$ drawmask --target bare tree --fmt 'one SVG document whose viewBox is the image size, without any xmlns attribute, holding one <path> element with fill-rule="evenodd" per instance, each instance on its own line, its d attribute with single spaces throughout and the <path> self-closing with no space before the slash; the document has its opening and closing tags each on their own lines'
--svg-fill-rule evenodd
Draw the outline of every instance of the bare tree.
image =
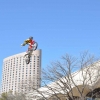
<svg viewBox="0 0 100 100">
<path fill-rule="evenodd" d="M 42 85 L 44 82 L 44 87 L 39 88 L 41 89 L 36 89 L 33 87 L 30 88 L 34 91 L 33 95 L 41 98 L 43 98 L 39 100 L 45 99 L 43 100 L 49 100 L 47 99 L 53 96 L 58 100 L 62 100 L 60 95 L 62 94 L 63 95 L 65 99 L 63 100 L 78 100 L 78 99 L 82 100 L 86 100 L 86 95 L 88 92 L 92 92 L 95 88 L 95 84 L 98 82 L 100 74 L 100 62 L 92 55 L 88 54 L 88 52 L 85 52 L 80 55 L 80 58 L 74 58 L 74 57 L 67 54 L 63 56 L 62 55 L 61 61 L 58 61 L 52 62 L 50 66 L 47 66 L 47 68 L 43 69 L 42 76 Z M 91 95 L 91 99 L 93 96 L 94 95 Z M 31 85 L 31 82 L 30 83 Z"/>
</svg>

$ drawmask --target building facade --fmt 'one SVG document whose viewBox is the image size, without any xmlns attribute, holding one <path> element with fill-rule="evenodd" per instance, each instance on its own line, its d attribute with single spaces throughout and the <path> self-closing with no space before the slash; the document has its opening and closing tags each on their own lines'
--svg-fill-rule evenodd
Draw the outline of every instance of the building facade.
<svg viewBox="0 0 100 100">
<path fill-rule="evenodd" d="M 30 90 L 30 88 L 36 88 L 36 89 L 40 87 L 41 85 L 41 50 L 36 50 L 34 51 L 33 51 L 31 59 L 31 62 L 28 64 L 26 64 L 24 57 L 25 53 L 26 54 L 25 52 L 11 56 L 4 59 L 3 62 L 2 78 L 2 86 L 1 93 L 6 92 L 12 91 L 14 93 L 12 94 L 18 93 L 29 92 Z"/>
</svg>

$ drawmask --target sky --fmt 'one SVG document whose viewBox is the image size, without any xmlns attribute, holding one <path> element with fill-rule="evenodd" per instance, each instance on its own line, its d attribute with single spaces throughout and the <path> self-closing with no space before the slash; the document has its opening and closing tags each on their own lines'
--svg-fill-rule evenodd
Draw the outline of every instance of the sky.
<svg viewBox="0 0 100 100">
<path fill-rule="evenodd" d="M 48 65 L 53 61 L 59 60 L 61 57 L 67 53 L 73 56 L 79 55 L 81 51 L 82 52 L 87 50 L 91 53 L 97 56 L 100 56 L 100 0 L 0 0 L 0 79 L 1 81 L 2 71 L 3 59 L 10 56 L 27 51 L 27 46 L 23 47 L 21 47 L 21 45 L 25 39 L 30 38 L 28 37 L 33 36 L 34 40 L 38 43 L 38 49 L 42 49 L 42 68 L 44 68 Z"/>
</svg>

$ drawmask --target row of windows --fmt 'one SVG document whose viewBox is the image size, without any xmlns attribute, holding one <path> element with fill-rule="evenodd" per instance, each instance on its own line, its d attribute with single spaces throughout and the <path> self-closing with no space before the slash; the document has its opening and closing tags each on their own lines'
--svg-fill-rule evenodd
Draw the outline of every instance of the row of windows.
<svg viewBox="0 0 100 100">
<path fill-rule="evenodd" d="M 35 76 L 39 75 L 40 77 L 40 73 L 41 72 L 37 71 L 37 75 L 36 75 L 35 71 L 32 75 L 31 73 L 22 74 L 21 77 L 19 73 L 19 76 L 14 76 L 14 75 L 11 77 L 5 77 L 7 76 L 3 77 L 3 81 L 8 81 L 9 79 L 9 81 L 13 80 L 17 80 L 21 78 L 22 79 L 28 78 L 30 76 L 31 77 L 35 77 Z"/>
<path fill-rule="evenodd" d="M 21 61 L 19 62 L 24 61 L 24 57 L 22 56 L 20 57 L 18 57 L 7 60 L 5 64 L 6 64 L 17 61 L 18 62 L 19 61 Z M 41 56 L 33 56 L 30 58 L 36 60 L 36 57 L 38 61 L 40 57 Z"/>
<path fill-rule="evenodd" d="M 36 70 L 34 69 L 40 70 L 38 65 L 36 69 L 36 67 L 31 68 L 30 66 L 30 69 L 26 68 L 27 69 L 24 68 L 20 70 L 11 70 L 8 72 L 9 71 L 5 71 L 4 70 L 3 75 L 7 76 L 5 75 L 10 76 L 8 75 L 12 76 L 10 75 L 15 74 L 17 75 L 18 71 L 19 73 L 26 72 L 30 72 L 28 71 L 32 72 Z M 5 73 L 5 74 L 4 75 L 4 73 Z"/>
<path fill-rule="evenodd" d="M 8 84 L 13 83 L 18 83 L 18 81 L 23 81 L 21 82 L 25 81 L 28 81 L 30 79 L 35 81 L 36 79 L 38 82 L 40 79 L 40 75 L 37 75 L 37 78 L 34 74 L 34 76 L 30 76 L 30 74 L 27 78 L 27 74 L 25 78 L 18 78 L 15 80 L 10 80 L 2 81 L 3 85 L 6 84 L 10 83 Z M 39 79 L 39 80 L 38 80 L 38 79 Z"/>
<path fill-rule="evenodd" d="M 31 85 L 34 84 L 39 84 L 40 82 L 40 80 L 34 80 L 34 82 L 31 78 L 30 80 L 23 80 L 20 82 L 15 82 L 17 83 L 11 82 L 13 83 L 7 83 L 7 84 L 6 86 L 6 82 L 3 86 L 4 87 L 9 87 L 7 86 L 12 87 L 11 86 L 13 87 L 14 85 L 15 87 L 19 85 L 21 85 L 25 83 L 30 83 Z"/>
<path fill-rule="evenodd" d="M 9 78 L 14 77 L 18 77 L 16 76 L 20 77 L 17 75 L 24 75 L 26 73 L 27 74 L 31 73 L 35 74 L 36 72 L 35 68 L 32 70 L 25 70 L 24 72 L 24 69 L 21 73 L 21 71 L 17 72 L 18 71 L 14 72 L 5 74 L 3 74 L 3 78 L 6 77 L 11 77 Z M 39 70 L 41 69 L 37 68 L 37 73 L 41 71 Z"/>
<path fill-rule="evenodd" d="M 16 70 L 20 70 L 24 68 L 25 68 L 24 64 L 23 66 L 18 66 L 14 67 L 16 66 L 10 68 L 10 67 L 9 65 L 7 69 L 7 66 L 5 69 L 5 65 L 3 71 L 11 71 L 14 70 L 12 71 Z M 35 62 L 33 65 L 33 66 L 35 69 L 36 65 Z M 37 62 L 37 67 L 39 67 L 39 64 L 41 63 Z M 32 65 L 30 65 L 30 70 L 32 66 Z M 9 70 L 9 69 L 10 69 L 11 70 Z"/>
<path fill-rule="evenodd" d="M 16 91 L 16 87 L 18 90 L 19 87 L 24 88 L 25 88 L 25 84 L 27 83 L 28 84 L 27 80 L 25 83 L 24 81 L 24 84 L 11 85 L 11 87 L 9 84 L 9 87 L 4 85 L 2 88 L 2 90 L 11 89 L 15 89 Z M 39 86 L 40 84 L 37 80 L 37 84 L 36 82 L 31 83 L 33 84 L 26 85 L 30 87 L 35 86 Z"/>
<path fill-rule="evenodd" d="M 22 71 L 33 70 L 31 69 L 35 70 L 33 69 L 39 69 L 39 64 L 37 67 L 35 66 L 27 68 L 27 66 L 25 69 L 25 67 L 17 69 L 17 68 L 14 70 L 15 69 L 7 71 L 4 70 L 3 73 L 4 75 L 5 72 L 9 74 L 9 71 L 11 75 L 11 72 L 14 73 L 16 72 L 16 74 L 18 70 L 18 72 Z"/>
</svg>

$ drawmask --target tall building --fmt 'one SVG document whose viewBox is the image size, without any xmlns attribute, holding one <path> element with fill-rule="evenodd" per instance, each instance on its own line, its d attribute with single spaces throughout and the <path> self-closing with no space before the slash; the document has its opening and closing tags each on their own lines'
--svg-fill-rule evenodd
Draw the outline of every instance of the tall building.
<svg viewBox="0 0 100 100">
<path fill-rule="evenodd" d="M 3 60 L 3 64 L 2 79 L 2 87 L 1 92 L 4 93 L 2 92 L 7 92 L 12 91 L 13 93 L 28 92 L 32 89 L 29 88 L 39 88 L 41 85 L 41 50 L 36 50 L 34 51 L 33 51 L 31 59 L 31 62 L 28 64 L 25 63 L 24 55 L 26 54 L 25 52 L 18 54 L 8 57 Z"/>
</svg>

